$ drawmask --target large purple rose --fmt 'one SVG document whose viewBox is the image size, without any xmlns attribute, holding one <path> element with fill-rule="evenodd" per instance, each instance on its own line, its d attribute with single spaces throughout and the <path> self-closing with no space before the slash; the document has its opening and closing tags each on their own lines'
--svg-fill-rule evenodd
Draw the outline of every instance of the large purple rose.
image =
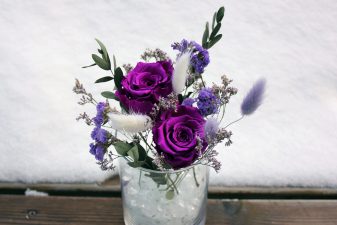
<svg viewBox="0 0 337 225">
<path fill-rule="evenodd" d="M 204 152 L 207 146 L 207 143 L 205 139 L 204 127 L 205 121 L 197 108 L 190 106 L 185 106 L 181 105 L 177 107 L 177 111 L 172 110 L 161 113 L 153 128 L 153 139 L 156 145 L 157 152 L 164 155 L 164 160 L 175 169 L 183 168 L 190 165 L 198 158 L 199 154 L 196 148 L 198 145 L 198 136 L 202 142 L 202 147 L 201 152 Z"/>
<path fill-rule="evenodd" d="M 153 63 L 145 63 L 139 62 L 134 69 L 129 72 L 126 77 L 122 80 L 121 84 L 122 88 L 115 93 L 120 100 L 120 101 L 125 107 L 131 111 L 146 114 L 150 113 L 152 108 L 154 104 L 158 102 L 160 97 L 165 97 L 172 92 L 172 79 L 173 67 L 171 61 L 160 61 Z"/>
</svg>

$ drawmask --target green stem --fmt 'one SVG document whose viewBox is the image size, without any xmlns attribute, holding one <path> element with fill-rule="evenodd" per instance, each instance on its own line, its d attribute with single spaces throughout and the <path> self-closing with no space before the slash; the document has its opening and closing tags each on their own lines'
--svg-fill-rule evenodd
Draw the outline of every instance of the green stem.
<svg viewBox="0 0 337 225">
<path fill-rule="evenodd" d="M 222 129 L 224 129 L 233 124 L 239 121 L 245 117 L 243 116 L 238 119 L 234 121 L 233 121 L 227 125 Z"/>
<path fill-rule="evenodd" d="M 196 177 L 195 169 L 193 166 L 193 174 L 195 182 L 197 187 L 199 187 L 199 184 Z"/>
<path fill-rule="evenodd" d="M 174 185 L 175 182 L 170 178 L 170 174 L 168 174 L 167 177 L 169 181 L 170 181 L 173 188 L 176 192 L 178 195 L 179 193 L 179 192 L 175 184 Z"/>
<path fill-rule="evenodd" d="M 204 80 L 203 79 L 201 73 L 200 76 L 203 86 L 206 87 L 205 84 Z"/>
</svg>

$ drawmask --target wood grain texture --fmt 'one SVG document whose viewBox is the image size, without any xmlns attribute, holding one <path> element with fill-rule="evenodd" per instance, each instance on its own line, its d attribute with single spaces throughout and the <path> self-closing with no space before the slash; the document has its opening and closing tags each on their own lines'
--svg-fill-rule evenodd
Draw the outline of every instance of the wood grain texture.
<svg viewBox="0 0 337 225">
<path fill-rule="evenodd" d="M 123 225 L 122 204 L 120 198 L 101 198 L 79 197 L 33 197 L 0 195 L 0 225 L 21 224 L 43 224 L 58 225 L 62 224 L 77 225 L 103 225 L 108 224 L 119 225 Z M 337 200 L 208 200 L 208 206 L 207 225 L 265 225 L 269 224 L 284 225 L 337 225 Z"/>
</svg>

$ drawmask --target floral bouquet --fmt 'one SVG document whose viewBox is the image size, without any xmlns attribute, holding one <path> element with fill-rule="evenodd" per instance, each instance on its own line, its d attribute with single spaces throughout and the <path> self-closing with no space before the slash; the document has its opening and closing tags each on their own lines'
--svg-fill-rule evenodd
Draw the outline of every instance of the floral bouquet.
<svg viewBox="0 0 337 225">
<path fill-rule="evenodd" d="M 131 169 L 138 168 L 140 172 L 149 172 L 148 176 L 159 188 L 163 185 L 166 199 L 172 199 L 174 195 L 180 195 L 178 185 L 187 178 L 188 171 L 192 167 L 196 188 L 201 185 L 197 178 L 196 166 L 205 165 L 220 171 L 221 164 L 216 158 L 218 154 L 215 148 L 218 144 L 224 141 L 226 146 L 232 144 L 231 138 L 232 132 L 226 129 L 232 124 L 253 113 L 261 103 L 266 82 L 262 79 L 257 82 L 248 93 L 241 104 L 241 117 L 221 128 L 221 123 L 224 117 L 226 107 L 231 97 L 237 93 L 237 89 L 231 86 L 232 81 L 225 75 L 221 76 L 221 84 L 207 85 L 203 78 L 210 60 L 209 50 L 223 37 L 219 33 L 224 15 L 224 6 L 214 13 L 211 25 L 207 22 L 204 31 L 201 44 L 194 41 L 183 40 L 172 44 L 172 48 L 178 52 L 175 60 L 170 59 L 166 53 L 159 49 L 151 50 L 147 49 L 141 56 L 142 61 L 133 66 L 128 63 L 118 67 L 114 54 L 111 61 L 109 53 L 103 43 L 96 39 L 100 47 L 97 54 L 92 54 L 93 64 L 87 67 L 96 66 L 112 74 L 96 80 L 95 84 L 110 81 L 114 83 L 109 91 L 102 92 L 102 96 L 107 100 L 103 102 L 97 102 L 92 95 L 85 90 L 82 84 L 77 80 L 73 91 L 81 95 L 80 106 L 90 103 L 96 106 L 97 112 L 96 116 L 92 118 L 85 113 L 81 114 L 76 120 L 83 119 L 87 125 L 94 127 L 90 135 L 93 141 L 90 145 L 90 153 L 94 156 L 103 170 L 114 169 L 116 158 L 124 158 L 123 163 Z M 122 186 L 129 185 L 130 179 L 122 182 Z M 140 183 L 145 177 L 138 177 Z M 152 224 L 148 221 L 139 224 Z M 175 178 L 171 178 L 176 171 Z"/>
</svg>

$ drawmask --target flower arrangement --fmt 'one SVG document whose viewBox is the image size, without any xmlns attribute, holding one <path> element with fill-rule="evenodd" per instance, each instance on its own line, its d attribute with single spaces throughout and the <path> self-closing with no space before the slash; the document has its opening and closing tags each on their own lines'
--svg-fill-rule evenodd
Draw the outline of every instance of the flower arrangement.
<svg viewBox="0 0 337 225">
<path fill-rule="evenodd" d="M 114 169 L 116 159 L 122 157 L 127 158 L 129 166 L 163 171 L 176 170 L 199 164 L 209 165 L 219 172 L 221 164 L 216 158 L 218 154 L 215 148 L 219 143 L 224 142 L 226 146 L 232 144 L 231 138 L 232 132 L 228 130 L 229 126 L 254 112 L 261 104 L 265 87 L 265 80 L 261 79 L 256 82 L 241 103 L 241 118 L 222 127 L 221 123 L 224 117 L 226 107 L 233 95 L 237 94 L 237 89 L 231 86 L 232 80 L 223 74 L 220 84 L 207 85 L 203 78 L 207 71 L 207 67 L 210 62 L 210 50 L 223 36 L 219 33 L 224 15 L 224 6 L 214 13 L 211 25 L 207 22 L 204 31 L 201 44 L 194 41 L 184 40 L 172 44 L 172 48 L 178 52 L 175 60 L 170 59 L 166 53 L 159 49 L 145 51 L 141 56 L 142 61 L 133 66 L 128 63 L 118 67 L 114 54 L 111 61 L 108 51 L 102 42 L 96 39 L 100 47 L 97 54 L 92 54 L 93 64 L 84 68 L 96 66 L 112 74 L 98 79 L 95 83 L 106 82 L 110 81 L 114 83 L 109 91 L 102 92 L 102 96 L 107 100 L 103 102 L 97 102 L 91 94 L 87 92 L 83 86 L 77 79 L 73 91 L 81 96 L 79 104 L 84 105 L 88 103 L 95 105 L 97 112 L 95 116 L 91 117 L 86 113 L 80 114 L 77 120 L 83 119 L 87 125 L 94 127 L 91 133 L 92 141 L 89 152 L 94 156 L 103 170 Z"/>
</svg>

